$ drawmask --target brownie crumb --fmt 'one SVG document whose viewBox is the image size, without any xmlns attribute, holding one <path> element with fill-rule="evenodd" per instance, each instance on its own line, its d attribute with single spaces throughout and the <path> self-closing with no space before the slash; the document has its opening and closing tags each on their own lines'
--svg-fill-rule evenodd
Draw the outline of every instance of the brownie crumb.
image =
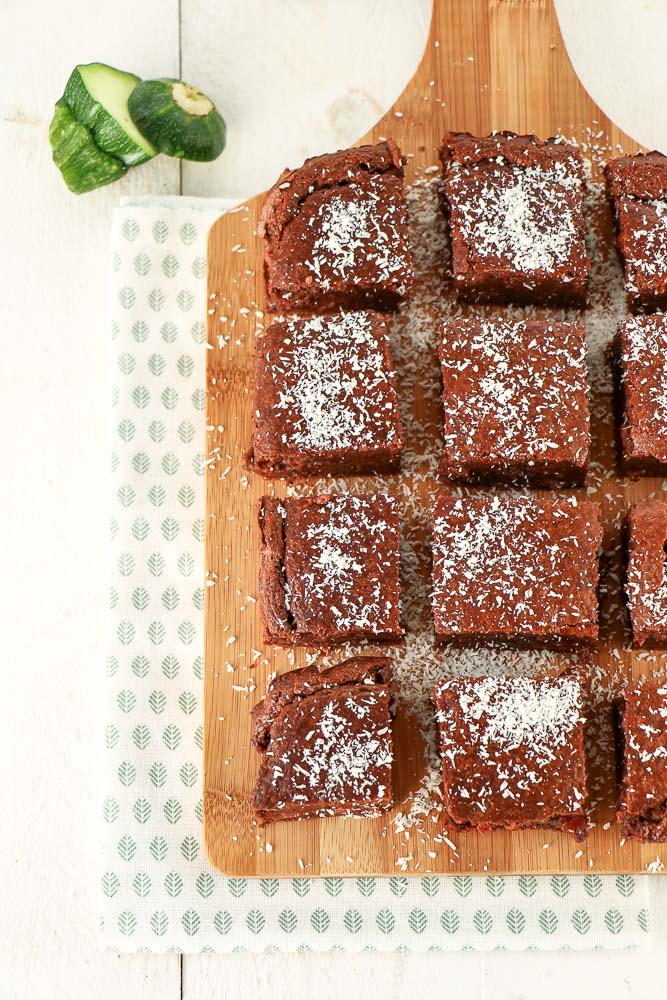
<svg viewBox="0 0 667 1000">
<path fill-rule="evenodd" d="M 339 308 L 396 310 L 413 281 L 412 258 L 408 240 L 401 154 L 392 139 L 374 146 L 364 146 L 308 159 L 301 168 L 285 172 L 267 196 L 262 210 L 259 231 L 266 241 L 265 270 L 267 306 L 270 311 L 324 312 Z"/>
<path fill-rule="evenodd" d="M 440 353 L 444 436 L 440 470 L 444 478 L 462 482 L 513 483 L 546 486 L 583 483 L 589 463 L 590 423 L 587 395 L 586 344 L 583 324 L 529 320 L 525 321 L 463 319 L 446 321 L 441 328 Z"/>
<path fill-rule="evenodd" d="M 625 284 L 628 307 L 634 311 L 650 311 L 667 308 L 667 156 L 656 151 L 617 158 L 606 165 L 605 174 L 609 196 L 611 200 L 617 229 L 617 245 L 625 268 Z"/>
<path fill-rule="evenodd" d="M 619 464 L 622 473 L 631 476 L 647 475 L 654 476 L 667 475 L 667 316 L 658 314 L 632 317 L 619 325 L 613 349 L 616 373 Z"/>
<path fill-rule="evenodd" d="M 364 639 L 395 641 L 404 635 L 400 623 L 399 568 L 399 517 L 397 501 L 386 495 L 325 494 L 317 497 L 276 499 L 267 496 L 261 500 L 259 514 L 261 534 L 259 591 L 266 641 L 281 645 L 303 645 L 328 646 L 351 640 Z"/>
<path fill-rule="evenodd" d="M 586 232 L 583 208 L 585 192 L 583 160 L 579 149 L 556 138 L 541 142 L 535 136 L 501 132 L 480 139 L 467 133 L 448 132 L 439 151 L 445 176 L 444 203 L 449 222 L 455 295 L 462 301 L 493 303 L 526 303 L 564 305 L 585 305 L 590 264 L 586 248 Z"/>
<path fill-rule="evenodd" d="M 247 465 L 267 478 L 328 474 L 356 474 L 393 471 L 399 466 L 402 441 L 394 372 L 386 322 L 377 312 L 345 312 L 273 324 L 257 342 L 255 360 L 255 402 L 253 414 L 253 446 L 246 459 Z"/>
<path fill-rule="evenodd" d="M 624 690 L 617 706 L 617 747 L 621 787 L 617 817 L 623 837 L 633 838 L 641 842 L 667 842 L 667 685 L 644 679 Z"/>
<path fill-rule="evenodd" d="M 290 672 L 271 682 L 265 699 L 253 711 L 254 745 L 262 754 L 259 773 L 252 798 L 253 807 L 260 823 L 328 816 L 375 816 L 391 807 L 393 744 L 390 692 L 391 668 L 388 659 L 379 657 L 355 657 L 321 673 L 316 666 Z"/>
<path fill-rule="evenodd" d="M 631 505 L 628 515 L 628 559 L 626 583 L 625 587 L 634 647 L 667 648 L 667 504 L 653 498 Z"/>
<path fill-rule="evenodd" d="M 458 829 L 476 828 L 481 831 L 500 829 L 543 828 L 570 831 L 579 841 L 587 835 L 586 807 L 587 793 L 580 683 L 574 677 L 564 676 L 541 678 L 484 677 L 443 681 L 436 689 L 435 702 L 440 733 L 446 813 Z"/>
<path fill-rule="evenodd" d="M 585 500 L 495 496 L 460 499 L 442 496 L 435 507 L 433 537 L 433 613 L 437 638 L 457 644 L 488 642 L 530 647 L 565 648 L 594 645 L 598 637 L 598 550 L 602 539 L 599 504 Z"/>
</svg>

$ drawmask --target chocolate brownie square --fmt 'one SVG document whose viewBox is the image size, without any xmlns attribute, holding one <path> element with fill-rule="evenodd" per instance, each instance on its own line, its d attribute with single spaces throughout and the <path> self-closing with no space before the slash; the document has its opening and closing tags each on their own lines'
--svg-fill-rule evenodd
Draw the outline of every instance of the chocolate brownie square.
<svg viewBox="0 0 667 1000">
<path fill-rule="evenodd" d="M 617 740 L 618 766 L 621 788 L 617 817 L 623 836 L 645 842 L 667 842 L 667 685 L 643 679 L 625 690 L 616 706 L 617 714 Z"/>
<path fill-rule="evenodd" d="M 588 465 L 590 441 L 590 422 L 587 395 L 585 334 L 582 323 L 461 319 L 445 322 L 441 329 L 440 354 L 444 435 L 440 474 L 447 479 L 464 482 L 521 483 L 535 486 L 580 485 L 584 481 Z"/>
<path fill-rule="evenodd" d="M 622 474 L 632 475 L 667 475 L 667 315 L 635 316 L 620 324 L 614 343 L 615 379 L 617 402 L 619 464 Z"/>
<path fill-rule="evenodd" d="M 268 194 L 262 210 L 258 232 L 266 240 L 265 271 L 268 310 L 285 312 L 320 312 L 338 308 L 393 310 L 400 304 L 412 281 L 412 255 L 409 247 L 401 154 L 395 143 L 390 139 L 373 146 L 364 146 L 310 158 L 298 169 L 285 171 Z"/>
<path fill-rule="evenodd" d="M 379 314 L 371 312 L 341 312 L 330 315 L 274 323 L 257 342 L 255 358 L 255 405 L 253 415 L 253 446 L 247 458 L 247 465 L 268 478 L 327 474 L 358 474 L 393 471 L 399 467 L 402 439 L 387 325 Z"/>
<path fill-rule="evenodd" d="M 480 139 L 468 133 L 448 132 L 439 151 L 444 171 L 444 203 L 449 222 L 454 288 L 457 299 L 470 302 L 555 304 L 560 306 L 585 304 L 590 263 L 585 242 L 584 196 L 585 192 L 583 159 L 578 149 L 556 138 L 541 142 L 532 135 L 522 136 L 502 131 Z"/>
<path fill-rule="evenodd" d="M 491 643 L 530 648 L 566 648 L 595 645 L 598 637 L 598 551 L 602 537 L 599 504 L 587 501 L 523 496 L 489 496 L 470 498 L 440 497 L 435 508 L 433 536 L 433 610 L 436 638 L 454 644 Z"/>
<path fill-rule="evenodd" d="M 253 709 L 253 745 L 262 755 L 259 773 L 252 798 L 252 805 L 260 823 L 328 816 L 375 816 L 391 807 L 393 743 L 390 685 L 391 669 L 389 659 L 378 657 L 355 657 L 322 672 L 313 666 L 284 674 L 271 681 L 266 698 Z"/>
<path fill-rule="evenodd" d="M 651 499 L 631 505 L 628 512 L 627 527 L 628 561 L 625 587 L 634 647 L 639 648 L 646 645 L 655 648 L 667 648 L 667 503 Z"/>
<path fill-rule="evenodd" d="M 667 308 L 667 157 L 654 151 L 649 153 L 621 157 L 609 163 L 605 169 L 608 192 L 611 200 L 617 229 L 617 245 L 625 268 L 625 284 L 628 307 L 634 311 L 649 311 Z"/>
<path fill-rule="evenodd" d="M 585 838 L 587 831 L 586 805 L 587 791 L 580 684 L 573 676 L 536 678 L 486 677 L 442 681 L 436 689 L 435 698 L 442 758 L 445 812 L 458 829 L 483 831 L 543 828 L 571 832 L 578 841 Z"/>
<path fill-rule="evenodd" d="M 403 635 L 400 623 L 399 555 L 399 516 L 397 502 L 389 496 L 340 494 L 301 498 L 278 499 L 265 496 L 260 502 L 259 519 L 261 535 L 259 597 L 264 626 L 265 641 L 281 645 L 311 645 L 325 647 L 350 640 L 362 639 L 396 641 Z"/>
</svg>

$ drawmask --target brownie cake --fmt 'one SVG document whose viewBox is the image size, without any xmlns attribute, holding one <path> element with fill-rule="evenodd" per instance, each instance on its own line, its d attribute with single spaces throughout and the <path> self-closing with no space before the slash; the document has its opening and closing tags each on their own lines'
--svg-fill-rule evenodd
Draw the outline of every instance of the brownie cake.
<svg viewBox="0 0 667 1000">
<path fill-rule="evenodd" d="M 379 314 L 371 312 L 342 312 L 331 315 L 274 323 L 257 342 L 255 357 L 255 404 L 253 414 L 253 446 L 247 457 L 247 465 L 266 477 L 275 478 L 288 475 L 353 474 L 394 471 L 399 465 L 402 442 L 394 375 L 386 323 Z"/>
<path fill-rule="evenodd" d="M 644 679 L 625 690 L 617 706 L 617 740 L 618 760 L 621 789 L 617 818 L 623 836 L 646 842 L 667 842 L 667 685 Z"/>
<path fill-rule="evenodd" d="M 452 823 L 462 830 L 473 828 L 482 832 L 498 829 L 547 828 L 571 833 L 580 841 L 587 833 L 586 803 L 587 790 L 580 683 L 573 677 L 564 675 L 539 679 L 496 677 L 446 680 L 436 688 L 435 699 L 442 757 L 445 810 Z"/>
<path fill-rule="evenodd" d="M 454 288 L 458 300 L 491 303 L 512 302 L 563 305 L 585 304 L 590 263 L 585 244 L 584 195 L 584 165 L 579 149 L 556 138 L 541 142 L 533 136 L 521 136 L 502 131 L 480 139 L 465 133 L 451 132 L 446 135 L 440 151 L 444 172 L 444 203 L 449 222 Z"/>
<path fill-rule="evenodd" d="M 433 544 L 433 610 L 436 638 L 456 644 L 498 643 L 510 646 L 560 648 L 595 645 L 598 637 L 598 551 L 602 537 L 599 503 L 569 499 L 489 496 L 470 498 L 440 497 L 434 513 Z"/>
<path fill-rule="evenodd" d="M 339 307 L 395 310 L 412 282 L 412 260 L 408 240 L 401 154 L 395 143 L 390 139 L 373 146 L 364 146 L 308 159 L 301 168 L 285 171 L 268 194 L 262 210 L 258 232 L 266 239 L 265 272 L 268 310 L 281 312 L 326 311 Z"/>
<path fill-rule="evenodd" d="M 667 315 L 635 316 L 620 324 L 614 343 L 614 351 L 617 400 L 619 463 L 622 473 L 633 476 L 642 475 L 667 475 Z"/>
<path fill-rule="evenodd" d="M 540 827 L 572 833 L 578 841 L 586 837 L 586 760 L 584 752 L 584 720 L 581 714 L 581 689 L 576 678 L 565 675 L 534 680 L 524 677 L 479 677 L 443 681 L 436 689 L 434 698 L 439 729 L 446 814 L 459 830 L 516 830 Z"/>
<path fill-rule="evenodd" d="M 625 587 L 634 647 L 667 648 L 667 503 L 652 499 L 633 504 L 629 509 L 627 526 L 628 558 L 626 582 Z"/>
<path fill-rule="evenodd" d="M 399 559 L 399 518 L 397 502 L 390 496 L 341 494 L 282 499 L 263 497 L 260 503 L 259 522 L 261 531 L 259 597 L 266 641 L 280 645 L 311 645 L 324 647 L 350 640 L 397 640 L 404 634 L 400 623 Z"/>
<path fill-rule="evenodd" d="M 626 293 L 629 308 L 635 311 L 667 309 L 667 157 L 655 151 L 646 154 L 639 153 L 618 158 L 605 167 L 605 176 L 616 222 L 618 250 L 624 263 Z"/>
<path fill-rule="evenodd" d="M 266 698 L 253 709 L 253 745 L 262 755 L 259 773 L 251 802 L 260 823 L 323 816 L 375 816 L 391 807 L 393 743 L 390 698 L 391 667 L 388 659 L 380 657 L 357 657 L 345 661 L 322 673 L 314 666 L 284 674 L 270 682 Z"/>
<path fill-rule="evenodd" d="M 440 474 L 447 479 L 466 482 L 511 482 L 542 486 L 583 483 L 589 463 L 590 423 L 587 395 L 585 334 L 582 323 L 464 319 L 445 322 L 441 329 L 440 354 L 444 435 Z"/>
</svg>

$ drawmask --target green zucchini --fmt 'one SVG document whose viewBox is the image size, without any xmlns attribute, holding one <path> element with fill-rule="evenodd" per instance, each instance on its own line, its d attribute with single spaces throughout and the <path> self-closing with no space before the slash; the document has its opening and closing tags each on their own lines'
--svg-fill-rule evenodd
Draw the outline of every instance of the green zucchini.
<svg viewBox="0 0 667 1000">
<path fill-rule="evenodd" d="M 55 151 L 65 137 L 71 126 L 73 119 L 70 111 L 67 105 L 62 98 L 55 105 L 54 113 L 49 130 L 49 139 L 52 150 Z"/>
<path fill-rule="evenodd" d="M 162 78 L 139 83 L 132 91 L 128 99 L 129 113 L 137 128 L 157 150 L 171 156 L 197 161 L 208 161 L 216 159 L 224 149 L 226 137 L 226 127 L 223 119 L 210 100 L 195 88 L 175 79 Z"/>
<path fill-rule="evenodd" d="M 97 145 L 90 129 L 76 120 L 66 102 L 62 99 L 56 103 L 54 115 L 50 126 L 49 137 L 53 153 L 53 158 L 70 190 L 77 194 L 86 192 L 109 183 L 123 176 L 127 171 L 127 167 L 119 160 L 100 149 Z"/>
<path fill-rule="evenodd" d="M 100 62 L 77 66 L 72 73 L 65 88 L 64 99 L 76 120 L 90 129 L 97 145 L 103 152 L 115 157 L 127 166 L 139 165 L 156 155 L 156 151 L 135 125 L 128 112 L 128 99 L 140 80 L 137 76 L 113 68 Z"/>
</svg>

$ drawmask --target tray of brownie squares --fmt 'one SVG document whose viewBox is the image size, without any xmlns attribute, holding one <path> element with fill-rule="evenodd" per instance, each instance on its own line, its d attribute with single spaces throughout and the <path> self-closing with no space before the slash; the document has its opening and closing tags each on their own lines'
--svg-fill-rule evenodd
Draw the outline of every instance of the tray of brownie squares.
<svg viewBox="0 0 667 1000">
<path fill-rule="evenodd" d="M 484 137 L 450 131 L 441 144 L 437 203 L 450 252 L 448 288 L 465 312 L 428 331 L 439 354 L 441 446 L 432 478 L 441 485 L 428 512 L 431 583 L 423 594 L 430 623 L 430 641 L 445 667 L 427 702 L 438 751 L 438 798 L 448 831 L 554 829 L 585 840 L 590 827 L 585 731 L 587 708 L 578 667 L 598 645 L 603 509 L 585 488 L 591 464 L 591 416 L 585 316 L 592 256 L 585 214 L 587 179 L 581 151 L 571 142 L 500 132 Z M 356 485 L 381 483 L 400 469 L 404 445 L 400 368 L 412 359 L 393 355 L 392 324 L 412 295 L 420 248 L 411 241 L 401 151 L 392 139 L 315 158 L 281 176 L 264 201 L 258 231 L 264 242 L 265 309 L 273 316 L 255 342 L 252 430 L 244 460 L 248 475 L 288 482 L 286 497 L 267 489 L 258 506 L 259 568 L 258 605 L 266 645 L 309 648 L 311 664 L 273 676 L 253 710 L 251 743 L 260 766 L 250 805 L 259 824 L 322 817 L 375 817 L 396 805 L 392 782 L 397 674 L 411 626 L 402 603 L 401 506 L 395 494 Z M 610 348 L 619 474 L 630 478 L 667 476 L 667 271 L 667 157 L 652 152 L 609 159 L 604 175 L 623 269 L 627 310 Z M 615 697 L 614 726 L 618 779 L 616 814 L 619 836 L 644 842 L 667 840 L 667 683 L 648 677 L 624 684 Z M 653 497 L 628 506 L 624 520 L 624 571 L 604 586 L 616 586 L 629 620 L 628 648 L 667 649 L 667 504 Z M 494 649 L 562 653 L 558 672 L 446 671 L 448 654 Z M 317 490 L 288 488 L 309 478 L 318 480 Z M 354 492 L 340 489 L 341 478 L 356 476 Z"/>
</svg>

